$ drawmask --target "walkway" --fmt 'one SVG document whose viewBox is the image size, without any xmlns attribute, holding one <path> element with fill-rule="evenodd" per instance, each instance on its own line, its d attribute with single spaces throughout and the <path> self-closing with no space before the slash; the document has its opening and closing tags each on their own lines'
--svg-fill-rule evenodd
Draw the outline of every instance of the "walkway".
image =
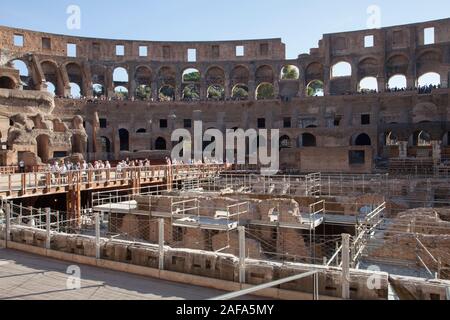
<svg viewBox="0 0 450 320">
<path fill-rule="evenodd" d="M 7 249 L 0 249 L 0 300 L 10 299 L 15 300 L 162 300 L 182 300 L 186 299 L 193 300 L 202 300 L 224 294 L 225 292 L 216 290 L 159 280 L 87 266 L 81 266 L 81 290 L 67 290 L 67 280 L 70 275 L 66 273 L 67 268 L 72 264 L 55 260 Z"/>
</svg>

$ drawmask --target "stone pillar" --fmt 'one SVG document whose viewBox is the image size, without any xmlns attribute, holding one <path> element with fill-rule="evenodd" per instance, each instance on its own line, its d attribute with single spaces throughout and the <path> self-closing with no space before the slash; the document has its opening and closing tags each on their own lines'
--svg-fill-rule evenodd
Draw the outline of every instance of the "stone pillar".
<svg viewBox="0 0 450 320">
<path fill-rule="evenodd" d="M 120 150 L 120 141 L 118 138 L 118 128 L 116 127 L 114 127 L 112 133 L 112 139 L 111 143 L 115 159 L 117 159 L 119 158 Z"/>
<path fill-rule="evenodd" d="M 30 70 L 31 74 L 34 84 L 34 89 L 37 90 L 42 91 L 46 91 L 47 87 L 45 83 L 45 77 L 41 67 L 39 59 L 35 56 L 33 55 L 31 59 L 30 65 Z"/>
<path fill-rule="evenodd" d="M 61 66 L 58 73 L 57 77 L 56 92 L 57 95 L 62 95 L 65 97 L 67 97 L 71 95 L 71 91 L 70 82 L 67 72 L 66 67 Z"/>
<path fill-rule="evenodd" d="M 153 101 L 157 101 L 159 97 L 158 82 L 156 81 L 152 81 L 151 85 L 152 97 L 151 97 Z"/>
<path fill-rule="evenodd" d="M 176 81 L 175 94 L 175 101 L 180 101 L 182 97 L 182 82 L 178 80 Z"/>
<path fill-rule="evenodd" d="M 351 85 L 350 92 L 355 93 L 353 92 L 358 92 L 359 87 L 358 74 L 358 68 L 352 62 L 351 64 L 352 71 L 351 74 Z"/>
<path fill-rule="evenodd" d="M 97 137 L 97 132 L 98 132 L 100 128 L 99 117 L 97 112 L 95 112 L 94 116 L 94 120 L 92 124 L 92 143 L 93 147 L 92 151 L 95 155 L 96 160 L 98 155 L 97 153 L 99 152 Z"/>
<path fill-rule="evenodd" d="M 105 94 L 110 98 L 115 96 L 114 88 L 113 73 L 112 69 L 108 67 L 105 72 Z"/>
<path fill-rule="evenodd" d="M 386 85 L 387 87 L 386 80 L 384 77 L 379 77 L 377 78 L 378 88 L 378 92 L 381 92 L 382 93 L 386 91 Z"/>
<path fill-rule="evenodd" d="M 330 95 L 331 89 L 331 85 L 330 80 L 331 82 L 331 78 L 330 71 L 331 73 L 330 67 L 326 66 L 324 66 L 324 95 Z"/>
<path fill-rule="evenodd" d="M 89 66 L 89 64 L 85 63 L 83 65 L 84 80 L 83 78 L 82 85 L 82 95 L 86 96 L 84 97 L 92 98 L 93 96 L 93 85 L 91 72 Z"/>
<path fill-rule="evenodd" d="M 202 76 L 200 80 L 200 99 L 202 100 L 206 100 L 207 98 L 207 93 L 208 85 L 206 79 L 202 73 Z"/>
<path fill-rule="evenodd" d="M 279 96 L 279 81 L 277 80 L 273 83 L 274 89 L 274 98 L 276 98 L 276 100 Z"/>
<path fill-rule="evenodd" d="M 433 160 L 435 163 L 439 163 L 441 159 L 441 145 L 442 141 L 431 141 L 432 149 L 432 156 Z"/>
<path fill-rule="evenodd" d="M 226 77 L 224 86 L 225 96 L 225 100 L 230 99 L 231 97 L 232 92 L 231 91 L 231 86 L 230 88 L 231 83 L 230 79 L 227 77 Z"/>
<path fill-rule="evenodd" d="M 255 82 L 254 80 L 250 80 L 248 84 L 249 96 L 249 100 L 256 100 L 256 87 Z"/>
<path fill-rule="evenodd" d="M 408 141 L 399 141 L 399 158 L 407 158 L 408 145 Z"/>
<path fill-rule="evenodd" d="M 135 98 L 136 96 L 136 88 L 137 88 L 135 67 L 134 65 L 130 65 L 126 67 L 127 73 L 128 71 L 128 87 L 127 85 L 129 99 Z"/>
<path fill-rule="evenodd" d="M 306 96 L 305 75 L 304 71 L 300 71 L 299 76 L 299 87 L 297 95 L 299 97 L 304 97 Z"/>
</svg>

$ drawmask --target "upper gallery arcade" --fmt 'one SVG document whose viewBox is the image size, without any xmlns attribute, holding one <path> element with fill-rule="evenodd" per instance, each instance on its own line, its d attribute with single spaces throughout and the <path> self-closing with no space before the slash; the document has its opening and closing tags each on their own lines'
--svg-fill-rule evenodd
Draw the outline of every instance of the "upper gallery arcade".
<svg viewBox="0 0 450 320">
<path fill-rule="evenodd" d="M 376 29 L 329 34 L 324 35 L 317 48 L 290 60 L 285 59 L 285 46 L 280 39 L 204 42 L 161 42 L 95 39 L 58 35 L 5 27 L 0 27 L 0 88 L 50 91 L 60 97 L 123 97 L 152 101 L 247 100 L 384 92 L 388 91 L 411 90 L 422 87 L 448 87 L 450 72 L 450 19 Z"/>
</svg>

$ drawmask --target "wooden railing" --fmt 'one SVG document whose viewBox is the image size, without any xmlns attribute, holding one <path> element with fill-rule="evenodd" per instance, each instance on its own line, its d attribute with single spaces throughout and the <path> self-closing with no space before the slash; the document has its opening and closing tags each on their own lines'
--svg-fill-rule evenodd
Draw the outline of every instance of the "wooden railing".
<svg viewBox="0 0 450 320">
<path fill-rule="evenodd" d="M 4 167 L 0 167 L 0 173 L 1 175 L 10 174 L 14 174 L 16 171 L 17 167 L 13 166 L 2 166 Z"/>
<path fill-rule="evenodd" d="M 81 190 L 85 190 L 127 186 L 139 188 L 141 184 L 163 181 L 170 183 L 174 180 L 180 180 L 188 177 L 205 178 L 213 174 L 217 174 L 226 169 L 226 165 L 210 164 L 204 164 L 200 165 L 185 165 L 138 167 L 89 170 L 69 171 L 65 174 L 42 171 L 29 173 L 6 173 L 0 177 L 0 195 L 13 196 L 24 196 L 32 194 L 48 194 L 61 192 L 65 192 L 71 186 L 76 185 L 80 185 Z"/>
</svg>

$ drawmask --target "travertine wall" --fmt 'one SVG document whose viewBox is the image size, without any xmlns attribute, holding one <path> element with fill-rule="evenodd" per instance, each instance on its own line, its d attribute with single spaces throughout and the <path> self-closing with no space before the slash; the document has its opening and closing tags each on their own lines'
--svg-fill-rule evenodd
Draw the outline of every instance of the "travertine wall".
<svg viewBox="0 0 450 320">
<path fill-rule="evenodd" d="M 11 77 L 15 83 L 19 83 L 17 73 L 13 74 L 10 61 L 21 59 L 28 65 L 29 76 L 19 79 L 29 84 L 28 89 L 46 90 L 46 81 L 54 82 L 58 96 L 67 96 L 70 92 L 70 83 L 78 83 L 84 96 L 93 96 L 92 84 L 102 84 L 106 96 L 112 97 L 117 86 L 125 86 L 133 97 L 138 86 L 145 85 L 151 88 L 153 101 L 96 101 L 56 99 L 52 114 L 65 122 L 76 116 L 83 116 L 87 138 L 83 149 L 89 158 L 124 158 L 132 152 L 163 149 L 168 152 L 171 148 L 171 135 L 174 129 L 185 127 L 185 120 L 202 121 L 204 129 L 216 128 L 222 131 L 233 128 L 257 128 L 258 120 L 264 119 L 266 129 L 279 129 L 284 148 L 281 153 L 282 169 L 297 169 L 307 172 L 319 170 L 334 172 L 371 172 L 376 157 L 422 157 L 425 153 L 436 162 L 450 153 L 450 113 L 447 84 L 449 77 L 449 19 L 409 25 L 324 35 L 318 48 L 293 60 L 285 60 L 284 47 L 280 39 L 209 43 L 159 43 L 75 38 L 0 27 L 0 76 Z M 442 87 L 427 94 L 419 94 L 415 91 L 386 92 L 388 79 L 400 73 L 406 77 L 408 87 L 414 87 L 419 77 L 432 70 L 440 75 Z M 183 82 L 182 75 L 187 68 L 197 68 L 201 75 L 198 85 L 201 101 L 182 102 L 182 91 L 188 83 Z M 357 94 L 359 81 L 366 77 L 377 77 L 379 94 Z M 272 84 L 276 96 L 290 97 L 286 99 L 255 100 L 257 88 L 262 83 Z M 8 119 L 16 115 L 29 98 L 16 95 L 8 97 L 8 104 L 17 107 L 1 114 Z M 230 101 L 233 89 L 238 83 L 248 88 L 250 101 Z M 345 77 L 333 77 L 330 71 L 337 62 L 349 62 L 352 73 Z M 224 87 L 224 101 L 207 101 L 207 90 L 212 84 Z M 324 97 L 307 97 L 308 85 L 317 80 L 324 83 Z M 282 67 L 292 65 L 299 67 L 299 79 L 285 80 L 280 78 Z M 168 85 L 174 88 L 175 101 L 157 102 L 159 90 Z M 435 44 L 425 44 L 423 38 L 424 28 L 435 27 Z M 118 67 L 126 68 L 128 81 L 113 81 L 113 71 Z M 197 47 L 197 62 L 186 62 L 187 47 Z M 351 163 L 350 151 L 364 151 L 363 163 Z M 66 43 L 77 43 L 78 57 L 67 57 Z M 418 146 L 417 134 L 423 131 L 429 135 L 429 146 Z M 147 45 L 150 50 L 147 57 L 137 57 L 138 45 Z M 13 46 L 12 39 L 15 34 L 24 36 L 24 47 Z M 125 44 L 125 56 L 114 56 L 115 44 Z M 246 48 L 244 57 L 236 57 L 234 48 L 241 43 Z M 365 36 L 374 36 L 374 47 L 364 47 Z M 39 105 L 40 97 L 34 96 L 32 104 Z M 167 128 L 160 127 L 160 120 L 167 120 Z M 394 145 L 389 145 L 386 136 L 394 140 Z M 161 55 L 168 50 L 169 56 L 165 58 Z M 219 45 L 219 56 L 213 54 Z M 128 139 L 118 133 L 128 133 Z M 193 128 L 185 128 L 193 134 Z M 106 125 L 100 127 L 99 120 Z"/>
</svg>

